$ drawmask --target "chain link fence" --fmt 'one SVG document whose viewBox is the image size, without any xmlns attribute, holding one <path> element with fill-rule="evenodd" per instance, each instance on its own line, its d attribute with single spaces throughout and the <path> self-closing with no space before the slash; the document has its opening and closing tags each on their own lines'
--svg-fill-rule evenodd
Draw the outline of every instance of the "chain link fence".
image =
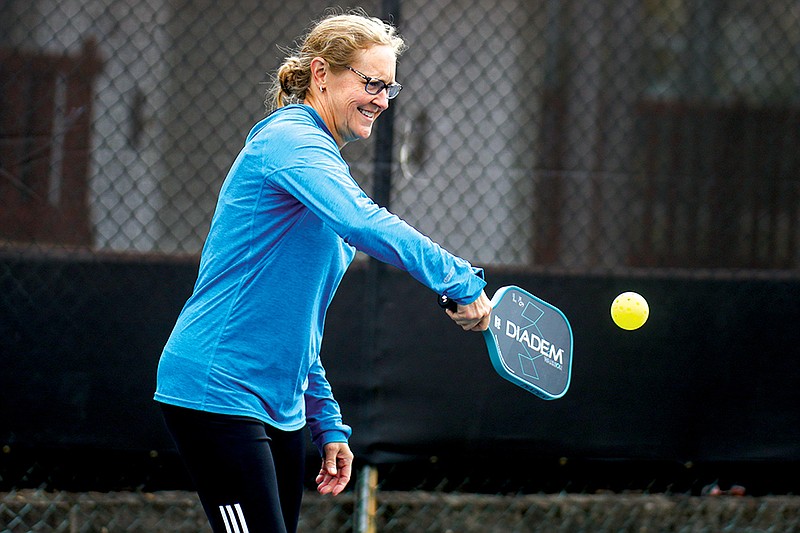
<svg viewBox="0 0 800 533">
<path fill-rule="evenodd" d="M 732 531 L 754 533 L 797 530 L 800 526 L 800 502 L 796 496 L 694 496 L 686 494 L 484 494 L 422 490 L 380 491 L 371 499 L 361 500 L 356 493 L 347 492 L 334 499 L 321 497 L 310 491 L 304 498 L 298 529 L 299 533 L 322 532 L 455 532 L 472 533 L 543 532 L 679 532 Z M 78 493 L 20 490 L 0 495 L 0 524 L 4 533 L 39 532 L 85 532 L 197 533 L 210 531 L 196 495 L 182 491 Z"/>
<path fill-rule="evenodd" d="M 569 1 L 431 2 L 399 1 L 398 24 L 411 46 L 399 63 L 398 78 L 406 88 L 396 105 L 390 203 L 393 210 L 448 248 L 481 264 L 509 264 L 576 269 L 648 266 L 792 269 L 798 267 L 798 133 L 800 97 L 800 16 L 796 2 L 784 0 L 763 5 L 745 1 Z M 328 7 L 323 1 L 274 6 L 260 2 L 70 1 L 58 2 L 9 0 L 2 5 L 2 155 L 3 241 L 30 245 L 77 244 L 99 251 L 197 253 L 202 246 L 221 181 L 250 126 L 263 116 L 265 83 L 297 36 Z M 370 192 L 375 148 L 372 139 L 345 148 L 354 174 Z M 362 7 L 379 15 L 385 8 L 369 2 Z"/>
<path fill-rule="evenodd" d="M 399 62 L 397 77 L 405 89 L 395 101 L 392 153 L 380 153 L 373 138 L 344 148 L 354 176 L 369 193 L 383 186 L 390 209 L 447 248 L 477 264 L 565 272 L 655 272 L 678 268 L 684 275 L 798 278 L 800 260 L 800 5 L 797 1 L 699 0 L 400 0 L 359 4 L 380 17 L 393 16 L 410 47 Z M 326 2 L 114 0 L 4 0 L 0 5 L 0 252 L 4 257 L 95 258 L 196 257 L 202 247 L 222 180 L 251 125 L 264 116 L 264 94 L 270 76 L 296 38 L 331 6 Z M 770 531 L 798 529 L 798 503 L 791 497 L 701 499 L 697 496 L 521 496 L 516 488 L 478 496 L 464 489 L 380 489 L 398 470 L 383 471 L 374 503 L 374 521 L 381 531 L 705 531 L 709 530 Z M 48 492 L 46 483 L 36 491 L 16 487 L 0 501 L 1 531 L 200 531 L 204 522 L 191 494 L 106 494 Z M 307 532 L 359 530 L 358 508 L 371 501 L 349 493 L 336 502 L 307 497 L 303 526 Z M 3 269 L 0 303 L 21 317 L 34 315 L 31 296 L 16 290 L 19 279 Z M 63 272 L 75 280 L 74 291 L 53 296 L 72 303 L 73 314 L 57 318 L 69 326 L 98 295 L 82 291 L 80 261 Z M 49 282 L 34 268 L 24 275 L 46 291 Z M 376 167 L 389 163 L 390 175 L 376 177 Z"/>
</svg>

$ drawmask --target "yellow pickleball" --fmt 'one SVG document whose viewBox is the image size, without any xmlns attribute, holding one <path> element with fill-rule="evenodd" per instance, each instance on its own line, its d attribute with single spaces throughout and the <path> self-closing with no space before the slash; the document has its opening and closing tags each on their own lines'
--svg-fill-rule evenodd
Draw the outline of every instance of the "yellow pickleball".
<svg viewBox="0 0 800 533">
<path fill-rule="evenodd" d="M 634 330 L 640 328 L 647 320 L 649 316 L 649 306 L 647 302 L 640 294 L 633 292 L 624 292 L 615 298 L 611 306 L 611 315 L 615 324 L 621 328 L 627 330 Z"/>
</svg>

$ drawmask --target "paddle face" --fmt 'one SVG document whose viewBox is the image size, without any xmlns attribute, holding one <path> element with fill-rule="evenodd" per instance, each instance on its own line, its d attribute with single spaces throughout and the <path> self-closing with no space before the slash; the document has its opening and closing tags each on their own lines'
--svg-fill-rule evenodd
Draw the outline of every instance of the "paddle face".
<svg viewBox="0 0 800 533">
<path fill-rule="evenodd" d="M 557 308 L 516 286 L 508 286 L 499 288 L 492 299 L 493 310 L 489 329 L 483 332 L 492 364 L 499 375 L 545 400 L 559 399 L 566 393 L 570 383 L 573 345 L 572 330 L 564 314 Z"/>
</svg>

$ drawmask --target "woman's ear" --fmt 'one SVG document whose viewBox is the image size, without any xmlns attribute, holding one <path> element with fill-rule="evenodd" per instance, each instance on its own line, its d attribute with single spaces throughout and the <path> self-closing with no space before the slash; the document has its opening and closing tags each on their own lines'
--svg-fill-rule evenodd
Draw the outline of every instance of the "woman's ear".
<svg viewBox="0 0 800 533">
<path fill-rule="evenodd" d="M 310 69 L 311 71 L 312 83 L 316 88 L 322 92 L 324 92 L 327 80 L 328 64 L 326 60 L 320 57 L 315 57 L 311 62 Z"/>
</svg>

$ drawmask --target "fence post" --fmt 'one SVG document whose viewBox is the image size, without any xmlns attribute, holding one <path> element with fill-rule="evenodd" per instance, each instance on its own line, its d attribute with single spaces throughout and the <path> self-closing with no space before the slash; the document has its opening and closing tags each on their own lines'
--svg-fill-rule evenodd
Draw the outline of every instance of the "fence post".
<svg viewBox="0 0 800 533">
<path fill-rule="evenodd" d="M 355 533 L 376 533 L 377 492 L 378 478 L 378 473 L 377 468 L 371 465 L 365 465 L 360 471 L 357 482 Z"/>
<path fill-rule="evenodd" d="M 382 114 L 381 119 L 377 122 L 375 132 L 374 178 L 372 198 L 379 206 L 389 209 L 391 200 L 394 135 L 394 107 L 390 106 Z M 380 282 L 385 266 L 382 262 L 370 257 L 367 268 L 365 282 L 362 347 L 364 364 L 374 366 L 376 361 L 379 344 L 378 339 L 378 317 L 381 307 Z M 375 389 L 379 386 L 371 376 L 369 382 L 364 384 L 360 400 L 364 405 L 365 418 L 366 424 L 370 424 L 377 415 L 374 398 Z M 399 23 L 400 0 L 382 0 L 382 19 L 391 21 L 395 24 Z M 368 465 L 363 468 L 359 477 L 360 488 L 369 492 L 369 483 L 377 486 L 377 469 Z M 366 520 L 364 527 L 356 530 L 362 532 L 374 532 L 374 508 L 371 521 L 359 508 L 357 528 L 361 527 L 362 519 Z M 361 500 L 362 490 L 358 490 L 357 505 L 366 505 L 369 501 Z M 367 375 L 374 376 L 376 373 L 366 371 Z M 372 507 L 375 504 L 373 494 Z M 373 524 L 367 529 L 369 523 Z"/>
</svg>

